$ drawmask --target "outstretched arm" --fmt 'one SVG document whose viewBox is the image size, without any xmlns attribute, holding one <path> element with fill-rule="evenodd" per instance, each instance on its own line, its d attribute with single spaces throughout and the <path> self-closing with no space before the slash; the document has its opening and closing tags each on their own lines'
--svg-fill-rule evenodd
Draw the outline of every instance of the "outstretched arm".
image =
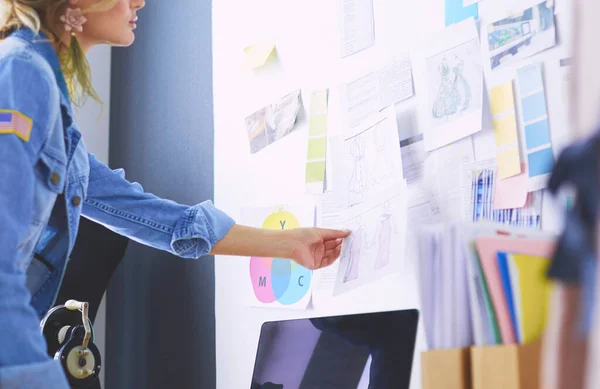
<svg viewBox="0 0 600 389">
<path fill-rule="evenodd" d="M 236 225 L 230 217 L 215 207 L 208 201 L 191 207 L 160 198 L 143 190 L 141 185 L 128 181 L 122 170 L 112 170 L 90 154 L 90 175 L 87 193 L 82 212 L 84 216 L 99 223 L 120 234 L 147 245 L 170 252 L 181 257 L 198 258 L 209 253 L 214 254 L 250 256 L 260 256 L 291 259 L 310 269 L 320 268 L 329 265 L 340 255 L 342 239 L 349 234 L 342 231 L 313 228 L 303 228 L 281 231 L 272 231 Z"/>
<path fill-rule="evenodd" d="M 212 248 L 212 254 L 285 258 L 291 259 L 308 269 L 316 269 L 328 266 L 339 257 L 343 239 L 349 235 L 347 231 L 323 229 L 319 228 L 300 228 L 288 230 L 268 230 L 238 225 L 234 225 L 225 236 Z"/>
</svg>

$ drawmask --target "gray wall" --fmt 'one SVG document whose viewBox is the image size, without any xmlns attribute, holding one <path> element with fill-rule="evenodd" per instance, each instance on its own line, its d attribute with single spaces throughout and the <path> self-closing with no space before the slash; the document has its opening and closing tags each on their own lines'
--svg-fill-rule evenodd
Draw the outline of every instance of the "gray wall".
<svg viewBox="0 0 600 389">
<path fill-rule="evenodd" d="M 146 191 L 186 204 L 195 204 L 213 197 L 213 141 L 211 31 L 211 3 L 207 0 L 150 1 L 140 14 L 135 45 L 126 49 L 113 49 L 112 63 L 110 138 L 110 164 L 112 168 L 124 167 L 128 179 L 142 184 Z M 107 294 L 106 389 L 132 388 L 215 388 L 214 267 L 212 258 L 186 260 L 131 242 L 124 260 L 113 278 Z"/>
<path fill-rule="evenodd" d="M 76 110 L 75 115 L 78 126 L 83 135 L 88 151 L 95 154 L 98 159 L 104 163 L 108 163 L 109 147 L 109 125 L 110 103 L 110 80 L 111 58 L 111 48 L 108 46 L 99 46 L 92 49 L 88 54 L 88 58 L 92 72 L 92 78 L 94 87 L 100 98 L 103 103 L 103 107 L 92 99 L 88 99 L 84 105 Z M 94 325 L 95 343 L 98 347 L 102 355 L 105 356 L 105 328 L 106 324 L 105 309 L 105 298 L 99 308 Z M 104 370 L 102 370 L 100 376 L 101 382 L 104 382 Z"/>
</svg>

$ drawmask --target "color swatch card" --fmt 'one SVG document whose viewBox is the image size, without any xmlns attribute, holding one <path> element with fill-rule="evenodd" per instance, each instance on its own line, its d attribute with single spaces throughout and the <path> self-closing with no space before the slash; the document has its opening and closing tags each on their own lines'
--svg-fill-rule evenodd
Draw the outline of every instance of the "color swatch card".
<svg viewBox="0 0 600 389">
<path fill-rule="evenodd" d="M 521 166 L 516 118 L 516 113 L 514 103 L 514 97 L 512 81 L 506 83 L 491 89 L 491 100 L 497 159 L 498 179 L 502 180 L 517 175 L 521 173 Z"/>
<path fill-rule="evenodd" d="M 328 93 L 327 89 L 312 90 L 310 102 L 310 110 L 308 144 L 306 171 L 306 189 L 308 193 L 317 194 L 323 193 L 324 189 L 326 162 L 327 141 Z"/>
<path fill-rule="evenodd" d="M 554 163 L 553 151 L 551 142 L 544 86 L 543 81 L 541 64 L 533 64 L 522 68 L 517 71 L 517 77 L 520 95 L 520 102 L 522 110 L 522 120 L 529 179 L 528 190 L 533 191 L 545 188 Z"/>
</svg>

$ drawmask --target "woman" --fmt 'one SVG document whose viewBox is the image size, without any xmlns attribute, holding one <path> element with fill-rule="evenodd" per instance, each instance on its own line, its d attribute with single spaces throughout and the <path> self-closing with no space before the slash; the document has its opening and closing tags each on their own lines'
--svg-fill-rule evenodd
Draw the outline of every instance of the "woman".
<svg viewBox="0 0 600 389">
<path fill-rule="evenodd" d="M 85 53 L 96 44 L 127 46 L 133 43 L 137 13 L 144 5 L 144 0 L 0 0 L 0 316 L 0 388 L 68 388 L 60 366 L 47 358 L 45 344 L 39 329 L 39 319 L 54 303 L 77 233 L 80 214 L 134 240 L 188 258 L 196 258 L 208 254 L 219 254 L 291 258 L 301 265 L 313 269 L 329 265 L 339 256 L 342 241 L 348 232 L 311 228 L 282 231 L 269 231 L 236 225 L 232 219 L 208 202 L 189 207 L 145 193 L 139 184 L 127 182 L 121 170 L 113 171 L 89 154 L 73 119 L 72 102 L 81 104 L 88 96 L 98 99 L 91 85 L 90 73 Z"/>
</svg>

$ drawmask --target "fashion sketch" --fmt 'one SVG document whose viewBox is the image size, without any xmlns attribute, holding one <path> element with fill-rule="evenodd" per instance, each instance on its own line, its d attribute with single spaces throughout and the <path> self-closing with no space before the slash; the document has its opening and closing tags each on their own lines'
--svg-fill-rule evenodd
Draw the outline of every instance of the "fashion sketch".
<svg viewBox="0 0 600 389">
<path fill-rule="evenodd" d="M 362 245 L 363 226 L 360 224 L 360 220 L 358 220 L 359 226 L 347 239 L 349 240 L 347 244 L 348 245 L 344 253 L 345 258 L 347 265 L 344 276 L 344 283 L 354 280 L 358 278 L 360 253 Z"/>
<path fill-rule="evenodd" d="M 445 56 L 442 60 L 438 68 L 441 78 L 440 86 L 439 86 L 436 98 L 433 104 L 432 113 L 433 118 L 441 118 L 454 115 L 464 110 L 468 109 L 471 99 L 471 92 L 469 84 L 463 75 L 464 63 L 459 57 L 455 55 L 454 63 L 451 67 L 448 63 Z"/>
<path fill-rule="evenodd" d="M 377 128 L 373 134 L 373 139 L 375 147 L 376 155 L 376 160 L 375 167 L 373 170 L 377 178 L 377 182 L 380 183 L 384 181 L 393 175 L 394 171 L 394 164 L 388 151 L 386 143 L 386 138 L 385 133 L 381 127 Z"/>
<path fill-rule="evenodd" d="M 377 254 L 374 267 L 375 270 L 382 268 L 388 265 L 390 261 L 390 254 L 392 231 L 392 213 L 389 207 L 389 203 L 386 203 L 384 210 L 379 219 L 378 226 L 377 225 L 378 231 L 377 237 L 378 243 Z"/>
<path fill-rule="evenodd" d="M 350 150 L 353 160 L 353 169 L 349 180 L 348 191 L 361 196 L 366 192 L 369 187 L 375 184 L 375 180 L 370 173 L 366 165 L 365 152 L 366 154 L 366 146 L 362 137 L 358 136 L 352 140 Z"/>
</svg>

